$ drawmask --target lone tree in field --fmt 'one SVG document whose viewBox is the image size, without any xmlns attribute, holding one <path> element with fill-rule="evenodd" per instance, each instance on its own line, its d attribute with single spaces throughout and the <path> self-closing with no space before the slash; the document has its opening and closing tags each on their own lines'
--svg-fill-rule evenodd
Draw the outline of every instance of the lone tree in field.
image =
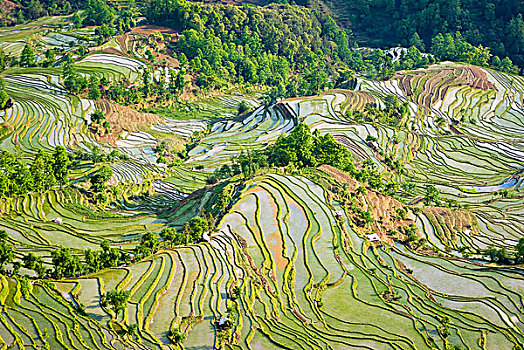
<svg viewBox="0 0 524 350">
<path fill-rule="evenodd" d="M 426 187 L 426 193 L 424 198 L 424 202 L 426 205 L 430 205 L 434 203 L 438 206 L 440 202 L 439 199 L 439 192 L 437 188 L 433 185 L 430 185 Z"/>
<path fill-rule="evenodd" d="M 110 167 L 106 165 L 104 165 L 99 169 L 95 175 L 90 178 L 91 188 L 94 193 L 100 193 L 104 191 L 107 187 L 105 183 L 112 177 L 113 173 Z"/>
<path fill-rule="evenodd" d="M 5 264 L 11 262 L 14 258 L 14 254 L 12 246 L 11 246 L 7 244 L 8 236 L 5 230 L 1 230 L 0 233 L 0 270 L 2 269 Z"/>
<path fill-rule="evenodd" d="M 70 162 L 66 150 L 63 146 L 57 146 L 53 154 L 54 166 L 54 175 L 57 182 L 62 186 L 66 185 L 68 181 L 68 170 Z"/>
<path fill-rule="evenodd" d="M 27 43 L 22 51 L 20 58 L 20 66 L 23 67 L 32 67 L 36 66 L 36 62 L 35 55 L 32 45 L 28 43 L 28 45 Z"/>
<path fill-rule="evenodd" d="M 110 306 L 114 312 L 116 316 L 127 307 L 128 302 L 130 297 L 130 292 L 122 290 L 121 291 L 113 290 L 102 295 L 101 301 L 101 305 L 104 307 Z"/>
<path fill-rule="evenodd" d="M 9 96 L 3 88 L 0 91 L 0 110 L 3 110 L 9 108 L 12 104 L 11 100 Z"/>
</svg>

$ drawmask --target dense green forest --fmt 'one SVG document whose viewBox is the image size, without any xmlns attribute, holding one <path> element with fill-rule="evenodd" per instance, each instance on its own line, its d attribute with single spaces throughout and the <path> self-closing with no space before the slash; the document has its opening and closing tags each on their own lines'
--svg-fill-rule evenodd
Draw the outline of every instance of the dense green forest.
<svg viewBox="0 0 524 350">
<path fill-rule="evenodd" d="M 439 33 L 451 33 L 460 32 L 466 41 L 476 46 L 480 44 L 490 47 L 493 54 L 502 59 L 507 56 L 520 67 L 524 66 L 524 1 L 520 0 L 364 0 L 347 1 L 340 0 L 324 0 L 341 24 L 351 29 L 357 37 L 360 44 L 379 47 L 398 45 L 406 46 L 416 44 L 417 36 L 421 38 L 426 47 L 430 47 L 432 39 Z M 315 0 L 296 0 L 297 4 L 315 7 Z"/>
<path fill-rule="evenodd" d="M 276 86 L 280 84 L 289 92 L 296 91 L 300 94 L 314 94 L 328 86 L 328 77 L 333 77 L 335 81 L 344 81 L 351 77 L 349 67 L 363 65 L 362 58 L 349 49 L 347 34 L 340 29 L 330 17 L 322 16 L 318 12 L 295 6 L 241 7 L 199 4 L 181 0 L 152 0 L 145 13 L 149 23 L 167 26 L 179 31 L 181 35 L 174 48 L 182 65 L 188 63 L 191 70 L 200 72 L 196 83 L 202 87 L 222 85 L 228 82 L 245 82 Z M 291 71 L 295 79 L 289 79 Z"/>
</svg>

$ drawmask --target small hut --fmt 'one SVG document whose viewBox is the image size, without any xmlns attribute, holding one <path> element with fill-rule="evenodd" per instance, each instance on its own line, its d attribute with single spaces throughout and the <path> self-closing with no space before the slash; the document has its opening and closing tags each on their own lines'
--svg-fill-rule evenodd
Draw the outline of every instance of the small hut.
<svg viewBox="0 0 524 350">
<path fill-rule="evenodd" d="M 55 217 L 57 218 L 52 219 L 52 222 L 57 224 L 61 224 L 63 223 L 63 219 L 59 217 Z"/>
<path fill-rule="evenodd" d="M 372 242 L 380 241 L 380 237 L 375 233 L 371 234 L 367 234 L 367 238 Z"/>
</svg>

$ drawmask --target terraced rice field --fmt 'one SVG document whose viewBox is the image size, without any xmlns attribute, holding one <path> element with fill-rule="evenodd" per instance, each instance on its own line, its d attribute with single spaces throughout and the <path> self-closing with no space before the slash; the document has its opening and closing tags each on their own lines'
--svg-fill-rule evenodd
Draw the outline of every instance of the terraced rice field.
<svg viewBox="0 0 524 350">
<path fill-rule="evenodd" d="M 80 250 L 91 248 L 96 250 L 104 238 L 112 241 L 115 246 L 121 245 L 150 230 L 158 230 L 166 224 L 146 212 L 134 212 L 110 215 L 106 217 L 93 217 L 91 213 L 83 207 L 85 198 L 77 192 L 65 192 L 57 190 L 49 192 L 43 195 L 32 194 L 11 200 L 2 200 L 0 211 L 1 228 L 7 229 L 13 242 L 21 253 L 30 252 L 40 252 L 44 257 L 48 257 L 50 248 L 60 245 Z M 52 220 L 57 217 L 62 218 L 63 224 L 52 223 Z"/>
<path fill-rule="evenodd" d="M 178 330 L 185 336 L 184 349 L 210 349 L 222 347 L 225 335 L 217 323 L 227 317 L 232 323 L 227 349 L 448 349 L 511 349 L 524 342 L 524 276 L 521 269 L 496 266 L 479 259 L 479 249 L 514 247 L 524 231 L 523 165 L 524 161 L 524 79 L 486 69 L 449 63 L 411 72 L 400 72 L 387 82 L 358 79 L 356 90 L 331 90 L 317 96 L 288 99 L 268 107 L 260 106 L 260 93 L 233 92 L 188 103 L 187 118 L 174 119 L 149 113 L 140 113 L 103 102 L 96 103 L 67 93 L 61 84 L 59 68 L 11 68 L 5 71 L 6 90 L 16 103 L 0 114 L 0 122 L 7 130 L 0 138 L 0 147 L 29 160 L 39 149 L 50 151 L 57 145 L 88 152 L 96 145 L 106 152 L 116 149 L 130 158 L 112 164 L 112 185 L 121 184 L 134 195 L 114 197 L 108 212 L 96 214 L 86 208 L 82 189 L 52 191 L 0 201 L 0 229 L 6 229 L 18 259 L 30 251 L 44 258 L 46 269 L 51 267 L 51 252 L 60 245 L 70 247 L 75 255 L 88 248 L 98 251 L 101 241 L 110 240 L 112 247 L 131 252 L 144 232 L 158 233 L 167 226 L 182 229 L 185 222 L 213 206 L 221 187 L 205 187 L 210 174 L 243 152 L 261 150 L 302 122 L 323 134 L 330 133 L 352 153 L 358 166 L 370 161 L 389 179 L 411 185 L 386 201 L 372 193 L 360 199 L 377 220 L 395 220 L 390 208 L 375 208 L 376 203 L 421 203 L 427 185 L 436 185 L 442 200 L 457 201 L 462 209 L 424 208 L 417 214 L 411 209 L 407 220 L 414 223 L 427 243 L 427 250 L 413 250 L 381 234 L 382 242 L 373 243 L 355 223 L 327 179 L 344 182 L 325 168 L 286 174 L 281 168 L 247 180 L 235 188 L 235 198 L 208 241 L 163 250 L 139 262 L 108 269 L 77 278 L 28 282 L 24 279 L 0 276 L 0 348 L 99 349 L 174 349 L 171 333 Z M 0 32 L 0 47 L 16 57 L 31 37 L 47 48 L 88 44 L 92 29 L 57 30 L 68 18 L 55 17 Z M 80 73 L 138 84 L 145 65 L 140 59 L 101 51 L 119 44 L 115 39 L 74 64 Z M 364 111 L 367 104 L 383 107 L 386 95 L 394 95 L 410 106 L 407 126 L 397 129 L 378 123 L 353 123 L 347 112 Z M 170 168 L 158 162 L 154 149 L 162 134 L 194 142 L 182 164 Z M 89 132 L 90 115 L 98 107 L 120 122 L 133 125 L 118 131 L 119 139 L 104 141 Z M 101 294 L 114 289 L 131 293 L 125 311 L 116 315 L 101 304 Z M 73 182 L 81 182 L 95 169 L 91 162 L 84 162 L 74 171 Z M 235 111 L 240 101 L 246 102 L 252 111 L 238 117 Z M 386 161 L 386 154 L 399 161 L 405 171 L 394 170 Z M 131 337 L 123 331 L 136 323 L 138 332 Z M 465 248 L 473 254 L 469 260 L 461 255 Z M 62 225 L 51 222 L 56 216 L 63 219 Z M 31 271 L 21 268 L 21 273 L 34 277 Z"/>
<path fill-rule="evenodd" d="M 223 219 L 211 242 L 163 251 L 144 261 L 130 266 L 111 269 L 60 285 L 63 290 L 74 290 L 75 297 L 86 306 L 87 315 L 96 320 L 99 327 L 105 327 L 114 317 L 99 305 L 99 294 L 114 288 L 130 291 L 131 298 L 125 313 L 119 315 L 116 320 L 125 324 L 137 324 L 141 347 L 160 348 L 169 342 L 167 335 L 170 329 L 179 328 L 188 336 L 183 347 L 190 349 L 211 348 L 215 338 L 214 322 L 227 314 L 227 307 L 237 304 L 238 312 L 233 329 L 238 346 L 257 349 L 284 347 L 312 349 L 321 348 L 414 349 L 445 346 L 440 330 L 445 317 L 449 319 L 449 343 L 475 349 L 480 341 L 486 349 L 510 348 L 512 343 L 522 342 L 521 321 L 523 276 L 515 271 L 498 272 L 475 263 L 414 254 L 402 246 L 377 248 L 354 231 L 345 216 L 337 218 L 338 204 L 330 200 L 325 189 L 303 177 L 271 175 L 253 179 L 230 211 Z M 231 300 L 232 286 L 241 286 L 243 292 L 238 300 Z M 395 291 L 401 297 L 397 300 L 387 300 L 382 294 L 388 290 Z"/>
<path fill-rule="evenodd" d="M 426 184 L 434 184 L 446 198 L 468 206 L 479 220 L 481 235 L 471 235 L 456 231 L 458 244 L 483 249 L 491 244 L 502 247 L 509 242 L 516 242 L 521 235 L 524 227 L 521 219 L 517 218 L 522 212 L 522 199 L 519 190 L 523 187 L 522 172 L 524 149 L 518 135 L 524 133 L 524 113 L 522 97 L 524 87 L 522 78 L 475 67 L 440 68 L 436 66 L 426 71 L 408 72 L 385 82 L 361 81 L 358 88 L 375 97 L 379 103 L 387 94 L 393 94 L 410 103 L 411 119 L 407 129 L 396 130 L 382 125 L 344 123 L 341 112 L 346 101 L 341 96 L 353 96 L 334 91 L 315 99 L 296 99 L 282 101 L 296 111 L 311 128 L 331 133 L 350 149 L 357 159 L 371 158 L 379 169 L 384 171 L 388 168 L 378 151 L 392 153 L 405 164 L 406 171 L 401 180 L 415 184 L 415 189 L 404 198 L 409 202 L 422 195 Z M 496 192 L 506 189 L 515 194 L 516 198 L 508 199 L 496 198 Z M 378 138 L 373 147 L 365 141 L 368 135 Z M 443 116 L 447 122 L 437 126 L 434 121 L 439 116 Z M 479 120 L 475 124 L 467 121 L 471 116 Z M 464 115 L 465 121 L 457 122 Z M 312 108 L 312 103 L 321 107 Z"/>
</svg>

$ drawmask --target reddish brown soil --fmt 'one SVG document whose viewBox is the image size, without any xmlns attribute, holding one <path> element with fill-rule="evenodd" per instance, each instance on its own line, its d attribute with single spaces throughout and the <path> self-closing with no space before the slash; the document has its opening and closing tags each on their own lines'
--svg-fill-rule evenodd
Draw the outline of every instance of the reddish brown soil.
<svg viewBox="0 0 524 350">
<path fill-rule="evenodd" d="M 7 0 L 0 0 L 0 18 L 4 19 L 6 25 L 11 25 L 15 24 L 15 20 L 11 19 L 15 17 L 19 9 L 24 7 Z M 11 18 L 9 18 L 7 17 L 11 16 Z"/>
<path fill-rule="evenodd" d="M 393 244 L 393 240 L 388 231 L 392 229 L 399 232 L 398 237 L 402 239 L 399 228 L 407 226 L 415 222 L 410 219 L 403 219 L 398 216 L 397 210 L 406 206 L 393 198 L 382 194 L 371 189 L 365 184 L 359 182 L 351 177 L 346 173 L 333 167 L 327 165 L 323 165 L 318 168 L 339 182 L 347 184 L 348 191 L 354 193 L 357 188 L 362 186 L 366 188 L 366 193 L 364 196 L 360 195 L 356 196 L 357 202 L 362 206 L 369 205 L 368 209 L 375 221 L 371 226 L 383 241 Z M 357 230 L 364 234 L 369 233 L 369 228 L 365 228 L 353 227 Z M 357 214 L 348 212 L 347 213 L 349 217 L 355 219 L 357 218 Z"/>
<path fill-rule="evenodd" d="M 153 33 L 155 32 L 159 32 L 165 34 L 177 34 L 177 32 L 170 28 L 166 27 L 151 25 L 143 25 L 145 26 L 141 26 L 133 28 L 130 32 L 131 34 L 136 33 L 148 35 Z"/>
<path fill-rule="evenodd" d="M 158 123 L 160 119 L 157 115 L 148 113 L 140 113 L 133 109 L 109 102 L 105 100 L 97 102 L 96 107 L 106 115 L 106 120 L 111 124 L 111 131 L 108 135 L 103 128 L 99 128 L 100 132 L 97 136 L 99 142 L 108 142 L 114 145 L 119 135 L 124 131 L 132 132 L 142 130 L 147 128 L 154 124 Z"/>
</svg>

